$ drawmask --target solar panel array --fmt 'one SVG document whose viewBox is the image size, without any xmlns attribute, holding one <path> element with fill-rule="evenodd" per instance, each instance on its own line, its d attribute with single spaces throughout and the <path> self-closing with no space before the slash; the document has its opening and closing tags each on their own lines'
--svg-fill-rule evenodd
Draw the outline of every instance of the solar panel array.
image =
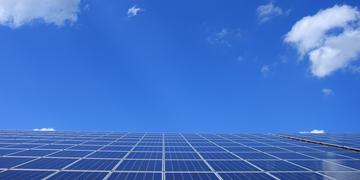
<svg viewBox="0 0 360 180">
<path fill-rule="evenodd" d="M 314 144 L 263 134 L 190 134 L 168 133 L 126 133 L 104 132 L 64 132 L 0 131 L 0 179 L 102 179 L 171 180 L 247 179 L 360 179 L 360 153 L 342 149 Z M 351 143 L 355 146 L 359 145 L 359 135 L 346 135 L 351 139 L 346 143 Z"/>
</svg>

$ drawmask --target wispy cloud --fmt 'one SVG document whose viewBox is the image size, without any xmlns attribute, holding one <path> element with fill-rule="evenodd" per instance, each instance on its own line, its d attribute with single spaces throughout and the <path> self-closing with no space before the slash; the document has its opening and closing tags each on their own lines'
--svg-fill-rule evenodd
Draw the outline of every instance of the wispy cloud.
<svg viewBox="0 0 360 180">
<path fill-rule="evenodd" d="M 313 16 L 307 16 L 298 21 L 286 35 L 285 42 L 295 46 L 302 57 L 308 54 L 311 65 L 311 71 L 314 76 L 321 78 L 329 75 L 340 69 L 344 69 L 350 65 L 354 61 L 359 59 L 360 53 L 360 13 L 357 8 L 346 5 L 339 6 L 338 4 L 332 7 L 324 10 L 321 10 Z"/>
<path fill-rule="evenodd" d="M 334 91 L 331 89 L 327 88 L 323 88 L 322 91 L 322 92 L 325 97 L 332 96 L 334 95 Z"/>
<path fill-rule="evenodd" d="M 37 128 L 33 129 L 33 131 L 55 131 L 55 129 L 53 128 Z"/>
<path fill-rule="evenodd" d="M 62 26 L 67 22 L 72 23 L 76 22 L 78 17 L 80 2 L 82 0 L 0 0 L 0 25 L 8 26 L 12 28 L 17 28 L 22 26 L 26 24 L 30 24 L 37 21 L 49 24 L 53 24 L 58 26 Z"/>
<path fill-rule="evenodd" d="M 233 42 L 241 38 L 241 34 L 240 30 L 236 29 L 222 28 L 220 31 L 210 32 L 210 35 L 207 37 L 207 41 L 211 44 L 218 45 L 224 45 L 230 47 L 231 47 Z"/>
<path fill-rule="evenodd" d="M 260 71 L 264 77 L 267 77 L 269 74 L 271 70 L 270 71 L 270 66 L 268 65 L 263 65 L 260 70 Z"/>
<path fill-rule="evenodd" d="M 264 23 L 275 17 L 287 14 L 291 11 L 288 11 L 284 12 L 279 6 L 274 5 L 274 3 L 272 2 L 267 3 L 269 4 L 262 5 L 257 8 L 256 11 L 259 23 Z"/>
<path fill-rule="evenodd" d="M 321 130 L 315 129 L 311 131 L 303 131 L 299 133 L 301 134 L 325 134 L 325 130 Z"/>
<path fill-rule="evenodd" d="M 136 6 L 135 4 L 134 6 L 133 6 L 130 8 L 129 8 L 127 13 L 128 17 L 132 17 L 136 16 L 142 11 L 144 10 L 142 9 L 141 8 Z"/>
</svg>

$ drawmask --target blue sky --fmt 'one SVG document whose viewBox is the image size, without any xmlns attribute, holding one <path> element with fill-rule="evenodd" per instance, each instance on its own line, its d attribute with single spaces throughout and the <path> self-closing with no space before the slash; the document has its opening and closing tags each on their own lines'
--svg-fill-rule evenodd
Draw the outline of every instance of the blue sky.
<svg viewBox="0 0 360 180">
<path fill-rule="evenodd" d="M 239 1 L 235 0 L 221 1 L 183 1 L 107 0 L 67 0 L 57 4 L 38 7 L 35 0 L 23 5 L 21 0 L 4 0 L 0 7 L 6 13 L 0 14 L 0 129 L 28 129 L 50 127 L 59 130 L 126 131 L 217 132 L 296 132 L 320 129 L 330 132 L 359 132 L 360 94 L 360 47 L 359 43 L 360 19 L 358 1 L 314 1 L 308 0 L 296 1 Z M 25 7 L 23 11 L 16 8 L 19 4 Z M 338 16 L 333 16 L 332 12 L 340 12 Z M 307 24 L 304 29 L 300 24 Z"/>
</svg>

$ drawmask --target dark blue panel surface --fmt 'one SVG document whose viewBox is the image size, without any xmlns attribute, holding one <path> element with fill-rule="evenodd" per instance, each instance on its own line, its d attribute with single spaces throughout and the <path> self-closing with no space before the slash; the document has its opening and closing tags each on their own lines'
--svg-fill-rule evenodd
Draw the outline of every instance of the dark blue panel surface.
<svg viewBox="0 0 360 180">
<path fill-rule="evenodd" d="M 281 179 L 298 180 L 320 180 L 329 179 L 322 175 L 315 173 L 292 173 L 286 172 L 288 173 L 270 173 L 277 177 Z"/>
<path fill-rule="evenodd" d="M 215 174 L 211 173 L 166 173 L 166 179 L 169 180 L 217 180 L 220 178 L 217 178 Z"/>
<path fill-rule="evenodd" d="M 180 160 L 167 160 L 166 163 L 165 168 L 166 166 L 166 171 L 210 171 L 209 167 L 202 161 L 198 161 Z"/>
<path fill-rule="evenodd" d="M 25 164 L 18 167 L 18 168 L 27 169 L 59 169 L 63 168 L 71 163 L 76 161 L 76 159 L 68 159 L 50 158 L 41 158 Z"/>
<path fill-rule="evenodd" d="M 257 153 L 235 153 L 235 154 L 244 159 L 250 160 L 253 159 L 276 159 L 276 158 L 267 154 L 263 153 L 259 153 L 261 152 Z"/>
<path fill-rule="evenodd" d="M 133 152 L 129 154 L 126 158 L 131 159 L 162 159 L 162 153 L 156 152 Z"/>
<path fill-rule="evenodd" d="M 59 172 L 49 178 L 51 180 L 66 180 L 70 179 L 83 180 L 101 180 L 109 173 L 105 172 Z"/>
<path fill-rule="evenodd" d="M 11 168 L 20 164 L 27 162 L 31 160 L 33 160 L 33 158 L 24 158 L 8 157 L 0 157 L 0 168 Z"/>
<path fill-rule="evenodd" d="M 7 171 L 0 173 L 0 179 L 9 180 L 22 180 L 20 179 L 29 180 L 38 180 L 46 177 L 55 172 L 49 171 L 32 171 L 14 170 L 11 170 Z"/>
<path fill-rule="evenodd" d="M 65 169 L 74 170 L 112 170 L 112 168 L 120 161 L 118 160 L 109 160 L 91 159 L 84 159 L 79 161 L 67 168 Z"/>
<path fill-rule="evenodd" d="M 49 156 L 52 157 L 83 157 L 93 152 L 91 151 L 78 151 L 64 150 L 66 151 L 61 151 L 53 154 Z"/>
<path fill-rule="evenodd" d="M 275 180 L 275 178 L 265 173 L 220 173 L 220 175 L 223 179 L 224 180 Z"/>
<path fill-rule="evenodd" d="M 231 160 L 227 160 L 229 161 L 208 161 L 209 164 L 217 171 L 259 171 L 259 169 L 255 168 L 255 167 L 244 161 L 240 161 L 236 160 L 237 161 Z"/>
<path fill-rule="evenodd" d="M 316 171 L 352 171 L 352 169 L 348 168 L 345 167 L 335 163 L 328 162 L 321 160 L 291 160 L 291 162 L 292 162 L 299 165 L 310 169 Z"/>
<path fill-rule="evenodd" d="M 165 158 L 168 159 L 200 159 L 200 156 L 198 154 L 194 153 L 166 153 L 166 154 Z"/>
<path fill-rule="evenodd" d="M 201 156 L 203 156 L 204 159 L 239 159 L 239 158 L 230 153 L 201 153 L 200 152 Z"/>
<path fill-rule="evenodd" d="M 99 151 L 94 153 L 87 157 L 92 158 L 98 158 L 113 159 L 117 159 L 122 158 L 128 153 L 126 152 L 113 152 L 103 151 Z"/>
<path fill-rule="evenodd" d="M 255 165 L 264 170 L 269 171 L 306 171 L 306 169 L 302 168 L 284 161 L 278 160 L 271 160 L 267 161 L 251 161 L 249 162 Z"/>
<path fill-rule="evenodd" d="M 121 173 L 115 172 L 114 174 L 113 172 L 109 178 L 109 180 L 161 180 L 162 178 L 162 174 L 160 173 L 124 173 L 126 172 Z"/>
<path fill-rule="evenodd" d="M 162 169 L 162 161 L 160 160 L 124 160 L 118 167 L 116 170 L 119 171 L 161 171 Z"/>
<path fill-rule="evenodd" d="M 51 154 L 58 151 L 54 150 L 24 150 L 26 151 L 17 152 L 19 153 L 12 154 L 12 156 L 45 156 Z"/>
</svg>

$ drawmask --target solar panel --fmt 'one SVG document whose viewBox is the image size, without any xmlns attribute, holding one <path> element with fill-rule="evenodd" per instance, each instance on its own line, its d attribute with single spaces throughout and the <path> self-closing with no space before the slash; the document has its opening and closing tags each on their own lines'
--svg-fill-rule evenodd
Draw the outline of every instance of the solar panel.
<svg viewBox="0 0 360 180">
<path fill-rule="evenodd" d="M 280 137 L 267 134 L 217 134 L 141 133 L 93 132 L 64 132 L 4 131 L 0 131 L 0 179 L 111 179 L 172 180 L 245 179 L 354 179 L 360 179 L 360 153 L 352 150 Z M 331 135 L 314 136 L 308 135 L 296 135 L 295 137 L 319 141 L 326 143 L 351 146 L 353 148 L 360 147 L 360 136 L 356 134 L 352 135 Z"/>
<path fill-rule="evenodd" d="M 41 179 L 46 177 L 50 175 L 55 172 L 49 171 L 39 171 L 31 170 L 33 171 L 17 170 L 10 170 L 0 173 L 0 179 L 10 179 L 8 180 L 15 179 L 28 179 L 32 180 Z"/>
<path fill-rule="evenodd" d="M 68 179 L 85 180 L 89 179 L 94 180 L 101 180 L 105 178 L 105 176 L 109 173 L 105 172 L 71 172 L 61 171 L 63 172 L 59 172 L 48 178 L 50 180 L 61 180 Z"/>
</svg>

